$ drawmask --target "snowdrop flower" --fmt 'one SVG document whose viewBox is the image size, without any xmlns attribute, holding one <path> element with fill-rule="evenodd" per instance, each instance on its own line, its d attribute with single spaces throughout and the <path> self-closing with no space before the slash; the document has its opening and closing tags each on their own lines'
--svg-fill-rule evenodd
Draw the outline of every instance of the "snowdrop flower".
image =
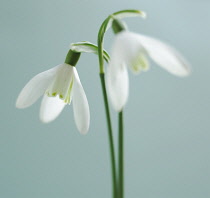
<svg viewBox="0 0 210 198">
<path fill-rule="evenodd" d="M 189 65 L 185 59 L 174 49 L 170 46 L 156 39 L 146 36 L 139 34 L 134 33 L 124 30 L 116 34 L 111 53 L 111 59 L 107 69 L 106 81 L 108 92 L 111 102 L 113 106 L 116 111 L 120 112 L 127 102 L 129 90 L 129 84 L 127 68 L 128 66 L 132 71 L 133 73 L 137 74 L 143 71 L 147 71 L 149 65 L 147 59 L 148 56 L 161 67 L 173 74 L 177 76 L 183 77 L 188 75 L 190 71 L 189 69 Z"/>
<path fill-rule="evenodd" d="M 89 107 L 87 99 L 82 85 L 75 66 L 79 58 L 80 54 L 71 50 L 69 50 L 64 64 L 61 64 L 51 69 L 38 74 L 29 81 L 22 90 L 19 95 L 16 102 L 16 108 L 25 108 L 30 106 L 37 101 L 38 98 L 42 95 L 44 95 L 41 103 L 40 114 L 40 118 L 42 122 L 47 123 L 52 121 L 57 118 L 67 104 L 70 104 L 73 100 L 73 105 L 74 117 L 76 125 L 80 133 L 84 134 L 88 132 L 90 119 Z"/>
</svg>

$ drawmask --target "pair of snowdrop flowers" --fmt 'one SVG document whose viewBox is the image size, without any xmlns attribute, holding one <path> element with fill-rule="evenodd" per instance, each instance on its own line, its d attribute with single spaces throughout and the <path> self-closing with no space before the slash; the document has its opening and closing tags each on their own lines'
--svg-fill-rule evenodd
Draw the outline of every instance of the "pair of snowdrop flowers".
<svg viewBox="0 0 210 198">
<path fill-rule="evenodd" d="M 17 99 L 16 106 L 18 108 L 25 108 L 30 106 L 37 101 L 40 96 L 44 95 L 41 103 L 40 114 L 40 119 L 45 123 L 51 122 L 61 113 L 65 106 L 73 101 L 73 107 L 75 123 L 80 133 L 85 134 L 89 130 L 90 116 L 89 105 L 82 85 L 75 66 L 80 56 L 80 52 L 88 52 L 97 53 L 97 46 L 91 44 L 87 42 L 88 43 L 80 43 L 82 48 L 74 46 L 69 50 L 64 64 L 59 65 L 51 69 L 41 73 L 32 78 L 21 91 Z M 123 109 L 127 101 L 129 93 L 129 83 L 127 67 L 128 67 L 135 73 L 148 70 L 148 63 L 147 58 L 148 56 L 164 69 L 173 74 L 179 76 L 187 76 L 190 72 L 188 63 L 177 51 L 168 45 L 156 39 L 143 35 L 130 32 L 122 28 L 117 28 L 122 26 L 118 20 L 112 20 L 113 29 L 119 29 L 116 34 L 112 48 L 110 61 L 107 67 L 106 84 L 108 90 L 108 94 L 114 109 L 119 112 Z M 104 52 L 104 59 L 108 60 L 108 55 Z"/>
</svg>

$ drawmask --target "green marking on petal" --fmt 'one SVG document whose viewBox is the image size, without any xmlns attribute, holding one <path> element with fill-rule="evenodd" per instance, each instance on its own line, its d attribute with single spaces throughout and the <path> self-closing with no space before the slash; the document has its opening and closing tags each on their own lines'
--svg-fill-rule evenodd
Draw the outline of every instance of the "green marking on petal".
<svg viewBox="0 0 210 198">
<path fill-rule="evenodd" d="M 149 68 L 149 63 L 146 56 L 142 53 L 139 53 L 138 56 L 137 56 L 132 60 L 131 64 L 131 68 L 134 73 L 138 73 L 142 71 L 147 71 Z"/>
<path fill-rule="evenodd" d="M 57 96 L 61 101 L 62 99 L 65 103 L 69 103 L 70 104 L 72 96 L 73 80 L 74 80 L 73 67 L 67 64 L 62 64 L 64 65 L 61 65 L 60 69 L 57 74 L 54 80 L 45 93 L 48 97 L 55 97 Z"/>
<path fill-rule="evenodd" d="M 73 83 L 74 79 L 72 79 L 72 80 L 69 87 L 67 94 L 64 100 L 64 102 L 69 104 L 71 101 L 71 96 L 73 85 L 74 81 Z"/>
</svg>

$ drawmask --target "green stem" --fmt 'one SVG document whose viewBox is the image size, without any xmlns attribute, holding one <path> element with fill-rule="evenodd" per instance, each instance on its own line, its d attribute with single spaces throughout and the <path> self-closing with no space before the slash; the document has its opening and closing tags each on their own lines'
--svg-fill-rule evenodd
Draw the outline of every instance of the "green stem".
<svg viewBox="0 0 210 198">
<path fill-rule="evenodd" d="M 97 39 L 98 45 L 98 52 L 99 62 L 99 66 L 100 74 L 103 74 L 104 72 L 104 63 L 103 56 L 104 58 L 103 53 L 103 46 L 104 34 L 105 34 L 108 23 L 111 17 L 112 16 L 108 16 L 104 21 L 101 26 L 98 33 L 98 41 Z"/>
<path fill-rule="evenodd" d="M 104 34 L 105 34 L 109 20 L 110 20 L 111 16 L 108 16 L 102 24 L 99 30 L 98 35 L 98 48 L 99 66 L 99 70 L 101 82 L 102 89 L 103 95 L 104 103 L 106 114 L 107 124 L 108 128 L 108 132 L 110 151 L 111 164 L 112 172 L 112 183 L 113 189 L 112 187 L 113 194 L 113 198 L 117 198 L 117 189 L 116 170 L 115 157 L 114 148 L 114 144 L 112 132 L 111 118 L 110 115 L 108 100 L 107 95 L 105 83 L 104 72 L 103 47 Z"/>
<path fill-rule="evenodd" d="M 110 151 L 111 162 L 112 172 L 112 176 L 113 194 L 113 198 L 117 198 L 117 190 L 116 173 L 115 158 L 114 149 L 114 145 L 112 132 L 112 128 L 110 115 L 109 106 L 108 102 L 106 89 L 104 75 L 103 73 L 100 73 L 101 84 L 102 88 L 104 103 L 105 107 L 106 115 L 108 130 L 109 141 Z"/>
<path fill-rule="evenodd" d="M 119 140 L 118 144 L 119 148 L 119 157 L 118 155 L 119 159 L 119 198 L 123 198 L 124 196 L 124 139 L 123 134 L 124 130 L 123 125 L 123 111 L 119 112 L 118 116 L 119 132 Z"/>
</svg>

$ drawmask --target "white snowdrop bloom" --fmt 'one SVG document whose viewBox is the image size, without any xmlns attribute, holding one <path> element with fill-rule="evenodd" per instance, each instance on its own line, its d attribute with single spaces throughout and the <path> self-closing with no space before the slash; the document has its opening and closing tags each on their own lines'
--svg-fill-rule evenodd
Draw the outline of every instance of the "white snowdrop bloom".
<svg viewBox="0 0 210 198">
<path fill-rule="evenodd" d="M 129 84 L 127 68 L 128 66 L 132 71 L 133 73 L 137 74 L 142 71 L 147 71 L 149 66 L 147 59 L 149 57 L 160 66 L 172 74 L 182 77 L 187 76 L 190 72 L 189 65 L 185 59 L 172 47 L 156 39 L 146 36 L 139 34 L 134 33 L 127 31 L 122 31 L 116 34 L 111 53 L 111 59 L 107 69 L 106 82 L 109 96 L 112 104 L 115 110 L 119 112 L 125 105 L 127 101 L 129 92 Z"/>
<path fill-rule="evenodd" d="M 65 63 L 57 66 L 51 69 L 38 74 L 29 81 L 22 90 L 19 95 L 16 102 L 16 108 L 25 108 L 30 106 L 37 101 L 38 98 L 42 95 L 44 95 L 41 103 L 40 114 L 40 120 L 45 123 L 50 122 L 57 118 L 62 111 L 65 106 L 73 101 L 73 105 L 74 117 L 76 125 L 80 133 L 84 134 L 88 132 L 89 127 L 90 117 L 89 107 L 85 92 L 79 78 L 76 68 L 69 64 Z"/>
</svg>

